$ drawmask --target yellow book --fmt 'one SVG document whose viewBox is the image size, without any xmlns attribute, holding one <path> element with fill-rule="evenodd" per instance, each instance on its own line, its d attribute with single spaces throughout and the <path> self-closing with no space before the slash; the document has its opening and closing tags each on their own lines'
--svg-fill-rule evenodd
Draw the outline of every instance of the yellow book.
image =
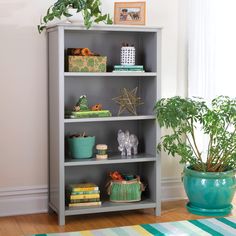
<svg viewBox="0 0 236 236">
<path fill-rule="evenodd" d="M 87 199 L 100 198 L 100 194 L 85 194 L 81 195 L 70 195 L 70 199 L 72 200 L 81 199 Z"/>
<path fill-rule="evenodd" d="M 69 188 L 72 189 L 70 190 L 74 192 L 85 191 L 90 191 L 99 190 L 98 186 L 92 183 L 86 183 L 82 184 L 73 184 L 69 185 Z"/>
<path fill-rule="evenodd" d="M 69 207 L 79 207 L 94 206 L 101 206 L 101 202 L 89 202 L 85 203 L 71 203 L 70 202 Z"/>
</svg>

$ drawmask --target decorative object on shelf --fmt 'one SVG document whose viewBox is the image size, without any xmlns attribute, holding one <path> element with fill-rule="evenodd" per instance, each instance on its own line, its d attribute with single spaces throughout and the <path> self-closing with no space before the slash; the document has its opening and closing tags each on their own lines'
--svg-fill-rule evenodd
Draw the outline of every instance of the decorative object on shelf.
<svg viewBox="0 0 236 236">
<path fill-rule="evenodd" d="M 136 25 L 145 25 L 146 15 L 146 3 L 144 2 L 115 2 L 114 9 L 114 23 L 117 24 Z"/>
<path fill-rule="evenodd" d="M 84 132 L 82 135 L 78 134 L 70 135 L 68 139 L 69 149 L 70 154 L 72 158 L 79 159 L 91 158 L 93 155 L 93 148 L 95 144 L 95 136 L 86 136 Z"/>
<path fill-rule="evenodd" d="M 107 192 L 109 196 L 110 194 L 110 201 L 115 202 L 122 202 L 124 203 L 141 201 L 141 195 L 142 193 L 145 189 L 145 187 L 141 181 L 139 176 L 135 176 L 131 175 L 126 176 L 122 174 L 117 171 L 110 173 L 110 178 L 112 179 L 108 182 L 107 187 Z"/>
<path fill-rule="evenodd" d="M 123 44 L 123 46 L 121 48 L 121 65 L 124 66 L 134 66 L 135 64 L 135 47 L 132 45 L 129 46 L 128 44 Z"/>
<path fill-rule="evenodd" d="M 108 157 L 107 151 L 108 147 L 106 144 L 97 144 L 96 147 L 97 151 L 96 158 L 99 159 L 107 159 Z"/>
<path fill-rule="evenodd" d="M 132 65 L 134 66 L 130 65 L 115 65 L 113 71 L 114 72 L 145 72 L 144 67 L 143 65 Z"/>
<path fill-rule="evenodd" d="M 124 133 L 121 129 L 120 131 L 119 129 L 117 138 L 118 144 L 119 144 L 118 149 L 121 153 L 122 156 L 131 156 L 132 154 L 132 149 L 133 151 L 133 155 L 137 155 L 138 153 L 138 146 L 139 142 L 137 136 L 133 134 L 130 134 L 130 133 L 127 129 Z"/>
<path fill-rule="evenodd" d="M 86 95 L 82 95 L 79 99 L 70 115 L 69 116 L 71 118 L 83 118 L 102 117 L 111 117 L 112 115 L 110 111 L 108 110 L 102 110 L 102 104 L 96 104 L 91 107 L 91 111 L 89 108 L 88 100 Z M 68 112 L 66 113 L 66 117 L 68 117 Z"/>
<path fill-rule="evenodd" d="M 100 193 L 99 188 L 96 184 L 92 183 L 84 183 L 80 184 L 72 184 L 67 187 L 67 195 L 66 200 L 67 198 L 67 205 L 71 208 L 77 207 L 100 206 L 101 204 L 100 197 Z"/>
<path fill-rule="evenodd" d="M 135 115 L 137 115 L 137 107 L 143 104 L 143 102 L 141 102 L 141 98 L 136 95 L 138 90 L 138 87 L 134 88 L 136 89 L 130 90 L 125 88 L 122 90 L 121 91 L 121 95 L 117 97 L 112 99 L 114 101 L 118 104 L 119 104 L 120 107 L 118 112 L 118 116 L 120 115 L 126 110 L 132 114 Z"/>
<path fill-rule="evenodd" d="M 102 109 L 102 104 L 96 104 L 92 106 L 91 109 L 93 111 L 101 111 Z"/>
<path fill-rule="evenodd" d="M 74 111 L 87 111 L 89 110 L 87 97 L 86 95 L 82 95 L 82 97 L 81 95 L 77 103 L 76 104 L 75 108 L 74 106 Z"/>
<path fill-rule="evenodd" d="M 38 30 L 40 34 L 47 26 L 49 22 L 58 19 L 60 20 L 62 16 L 68 17 L 70 21 L 77 21 L 81 19 L 81 17 L 78 18 L 76 15 L 79 14 L 83 16 L 83 22 L 86 28 L 89 29 L 92 25 L 94 23 L 104 22 L 106 24 L 111 24 L 113 23 L 111 19 L 109 14 L 107 14 L 103 15 L 101 11 L 101 1 L 99 0 L 89 0 L 91 1 L 83 0 L 57 0 L 53 5 L 48 8 L 47 13 L 41 20 L 40 24 L 38 26 Z M 74 9 L 72 10 L 69 9 Z"/>
<path fill-rule="evenodd" d="M 182 98 L 177 96 L 170 98 L 163 98 L 157 102 L 154 109 L 160 126 L 171 129 L 172 133 L 162 137 L 161 141 L 158 145 L 158 151 L 164 150 L 173 156 L 181 156 L 180 163 L 186 165 L 184 169 L 182 179 L 186 193 L 189 199 L 189 202 L 186 207 L 190 213 L 208 216 L 221 216 L 230 214 L 233 207 L 231 203 L 234 197 L 236 189 L 236 103 L 236 99 L 225 96 L 220 96 L 212 100 L 210 108 L 202 98 Z M 207 138 L 208 143 L 205 150 L 199 144 L 196 135 L 196 127 L 202 132 L 201 135 Z"/>
<path fill-rule="evenodd" d="M 105 56 L 100 56 L 99 54 L 91 52 L 92 51 L 88 48 L 69 48 L 67 49 L 68 61 L 68 68 L 69 72 L 106 72 L 107 64 L 107 57 Z"/>
</svg>

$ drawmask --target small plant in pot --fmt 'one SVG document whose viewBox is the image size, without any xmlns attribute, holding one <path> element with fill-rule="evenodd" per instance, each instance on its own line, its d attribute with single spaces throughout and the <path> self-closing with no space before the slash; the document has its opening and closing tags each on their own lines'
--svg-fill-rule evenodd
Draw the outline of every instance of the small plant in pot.
<svg viewBox="0 0 236 236">
<path fill-rule="evenodd" d="M 210 107 L 208 107 L 205 101 L 200 98 L 193 99 L 187 98 L 182 98 L 177 96 L 170 98 L 164 98 L 158 101 L 155 106 L 156 117 L 161 127 L 169 128 L 173 132 L 162 137 L 161 141 L 158 145 L 158 151 L 163 150 L 174 156 L 180 156 L 180 162 L 186 165 L 183 172 L 183 181 L 186 193 L 189 199 L 187 209 L 192 213 L 200 215 L 215 216 L 221 216 L 229 214 L 233 208 L 231 203 L 235 193 L 236 187 L 236 181 L 235 177 L 236 171 L 236 99 L 223 96 L 213 99 Z M 202 134 L 206 136 L 208 140 L 208 147 L 205 151 L 200 149 L 196 135 L 196 127 L 200 127 Z"/>
<path fill-rule="evenodd" d="M 69 136 L 68 140 L 69 148 L 69 152 L 71 157 L 76 159 L 80 159 L 91 158 L 93 155 L 93 150 L 95 143 L 95 137 L 93 136 L 88 136 L 84 133 L 82 134 L 74 134 Z"/>
<path fill-rule="evenodd" d="M 113 22 L 111 19 L 109 14 L 102 14 L 101 9 L 101 1 L 99 0 L 57 0 L 53 5 L 49 7 L 46 14 L 42 19 L 40 25 L 38 25 L 38 30 L 40 34 L 46 27 L 49 22 L 54 20 L 55 19 L 59 19 L 63 16 L 70 18 L 69 20 L 73 21 L 77 21 L 78 17 L 73 14 L 77 14 L 81 13 L 83 18 L 85 27 L 89 29 L 95 21 L 95 23 L 103 22 L 107 24 L 112 24 Z"/>
</svg>

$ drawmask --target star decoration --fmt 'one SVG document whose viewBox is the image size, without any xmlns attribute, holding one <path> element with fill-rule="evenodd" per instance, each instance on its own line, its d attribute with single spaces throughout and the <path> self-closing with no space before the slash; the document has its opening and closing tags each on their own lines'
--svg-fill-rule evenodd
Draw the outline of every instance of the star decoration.
<svg viewBox="0 0 236 236">
<path fill-rule="evenodd" d="M 136 89 L 130 90 L 125 88 L 121 90 L 121 95 L 117 97 L 112 99 L 114 101 L 118 104 L 119 104 L 120 108 L 119 106 L 118 116 L 120 115 L 126 110 L 133 114 L 133 115 L 137 115 L 137 106 L 139 106 L 143 104 L 143 102 L 141 102 L 141 98 L 137 96 L 138 87 L 134 88 Z"/>
</svg>

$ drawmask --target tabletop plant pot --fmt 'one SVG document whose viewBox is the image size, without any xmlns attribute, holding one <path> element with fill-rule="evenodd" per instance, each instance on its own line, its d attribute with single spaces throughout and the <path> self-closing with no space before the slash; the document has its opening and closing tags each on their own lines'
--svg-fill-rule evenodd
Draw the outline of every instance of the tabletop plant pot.
<svg viewBox="0 0 236 236">
<path fill-rule="evenodd" d="M 40 21 L 40 25 L 39 23 L 38 28 L 39 33 L 43 32 L 46 27 L 49 26 L 49 23 L 55 20 L 61 20 L 61 18 L 65 17 L 69 18 L 69 21 L 73 23 L 83 23 L 86 29 L 89 29 L 94 23 L 99 24 L 97 23 L 102 22 L 106 24 L 112 24 L 113 22 L 109 14 L 102 14 L 101 7 L 101 1 L 99 0 L 69 0 L 71 1 L 65 0 L 56 0 L 48 9 L 46 15 L 43 16 Z"/>
<path fill-rule="evenodd" d="M 93 136 L 88 136 L 86 137 L 69 137 L 68 140 L 70 153 L 71 157 L 77 159 L 81 159 L 92 158 L 93 154 L 93 150 L 95 143 L 95 137 Z"/>
<path fill-rule="evenodd" d="M 79 11 L 75 8 L 69 8 L 68 10 L 68 14 L 72 16 L 68 16 L 67 18 L 69 22 L 74 23 L 82 24 L 84 23 L 84 19 L 83 15 L 81 11 L 80 12 L 76 12 Z"/>
<path fill-rule="evenodd" d="M 189 200 L 189 202 L 186 207 L 190 213 L 201 215 L 208 216 L 222 216 L 230 214 L 233 207 L 231 203 L 233 199 L 236 188 L 236 180 L 235 176 L 236 172 L 235 170 L 231 170 L 223 172 L 201 172 L 192 170 L 190 166 L 186 166 L 183 173 L 183 178 L 182 178 L 185 190 Z"/>
</svg>

